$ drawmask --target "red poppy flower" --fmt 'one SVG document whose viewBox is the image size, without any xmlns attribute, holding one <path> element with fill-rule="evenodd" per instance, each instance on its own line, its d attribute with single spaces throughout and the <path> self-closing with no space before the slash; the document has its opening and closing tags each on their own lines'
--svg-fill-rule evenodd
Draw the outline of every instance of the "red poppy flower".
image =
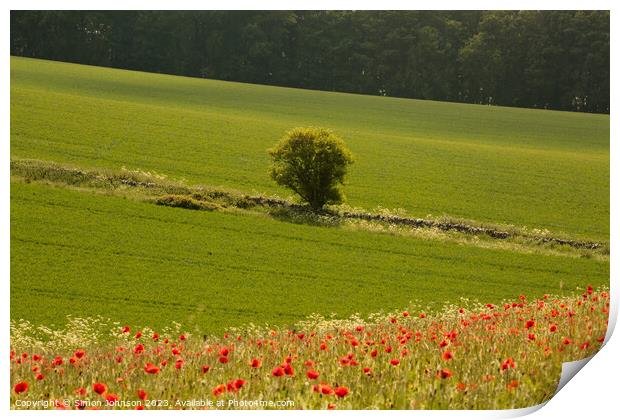
<svg viewBox="0 0 620 420">
<path fill-rule="evenodd" d="M 308 370 L 310 371 L 307 371 L 306 375 L 308 378 L 309 379 L 313 380 L 318 378 L 320 374 L 319 373 L 319 372 L 312 370 Z"/>
<path fill-rule="evenodd" d="M 25 392 L 27 392 L 28 388 L 28 383 L 26 382 L 19 382 L 21 383 L 17 383 L 14 387 L 14 392 L 18 394 Z"/>
<path fill-rule="evenodd" d="M 255 358 L 250 362 L 250 366 L 253 368 L 260 368 L 261 364 L 262 364 L 260 360 L 256 358 Z"/>
<path fill-rule="evenodd" d="M 378 354 L 378 350 L 377 349 L 373 349 L 370 354 L 371 356 L 371 357 L 375 358 Z"/>
<path fill-rule="evenodd" d="M 39 373 L 34 377 L 38 380 L 42 380 L 44 379 L 44 375 L 40 373 Z"/>
<path fill-rule="evenodd" d="M 557 325 L 553 324 L 550 327 L 550 332 L 556 332 L 558 328 Z"/>
<path fill-rule="evenodd" d="M 515 363 L 513 359 L 512 358 L 508 358 L 502 363 L 501 368 L 501 370 L 506 370 L 510 368 L 515 368 Z"/>
<path fill-rule="evenodd" d="M 135 334 L 135 338 L 138 339 L 142 337 L 142 333 L 143 332 L 139 331 Z"/>
<path fill-rule="evenodd" d="M 118 401 L 119 400 L 119 396 L 116 394 L 109 393 L 111 394 L 105 394 L 105 398 L 108 403 L 114 403 Z"/>
<path fill-rule="evenodd" d="M 179 337 L 179 340 L 184 341 L 185 341 L 187 337 L 183 334 L 182 333 Z"/>
<path fill-rule="evenodd" d="M 372 373 L 371 368 L 369 367 L 364 367 L 363 370 L 364 374 L 369 375 L 373 374 Z"/>
<path fill-rule="evenodd" d="M 392 359 L 391 361 L 390 359 L 390 364 L 394 366 L 396 366 L 400 364 L 400 360 L 398 359 Z"/>
<path fill-rule="evenodd" d="M 519 382 L 516 380 L 512 380 L 508 385 L 507 383 L 507 387 L 510 391 L 511 389 L 515 389 L 519 386 Z"/>
<path fill-rule="evenodd" d="M 156 333 L 153 333 L 152 337 L 153 341 L 158 341 L 160 336 L 159 335 L 159 334 L 155 332 Z"/>
<path fill-rule="evenodd" d="M 177 348 L 173 348 L 172 350 L 172 354 L 174 355 L 178 355 L 182 352 Z"/>
<path fill-rule="evenodd" d="M 445 368 L 444 368 L 439 371 L 439 376 L 441 379 L 445 379 L 450 378 L 453 374 L 449 369 Z"/>
<path fill-rule="evenodd" d="M 272 370 L 272 376 L 276 377 L 280 377 L 285 375 L 285 372 L 283 368 L 279 366 Z"/>
<path fill-rule="evenodd" d="M 409 312 L 407 311 L 405 311 L 402 313 L 403 317 L 407 317 L 409 316 Z"/>
<path fill-rule="evenodd" d="M 323 384 L 320 386 L 320 390 L 322 394 L 327 395 L 332 395 L 334 394 L 334 390 L 328 385 Z"/>
<path fill-rule="evenodd" d="M 243 387 L 246 383 L 246 381 L 242 379 L 237 379 L 233 382 L 233 386 L 235 390 L 238 390 Z"/>
<path fill-rule="evenodd" d="M 146 400 L 148 395 L 143 389 L 139 389 L 138 392 L 138 396 L 140 400 Z"/>
<path fill-rule="evenodd" d="M 526 321 L 525 327 L 528 329 L 532 328 L 533 326 L 534 328 L 535 322 L 533 319 L 528 319 L 530 320 Z"/>
<path fill-rule="evenodd" d="M 287 362 L 284 366 L 283 364 L 284 373 L 285 371 L 286 375 L 293 376 L 294 374 L 294 370 L 292 366 L 288 363 Z"/>
<path fill-rule="evenodd" d="M 222 384 L 221 384 L 217 386 L 212 390 L 212 394 L 217 397 L 218 396 L 226 391 L 226 385 Z"/>
<path fill-rule="evenodd" d="M 35 353 L 32 357 L 32 358 L 34 361 L 38 361 L 42 360 L 42 357 L 40 355 L 36 354 Z"/>
<path fill-rule="evenodd" d="M 124 326 L 123 328 L 122 326 L 121 332 L 124 333 L 129 333 L 130 331 L 130 327 L 128 326 Z"/>
<path fill-rule="evenodd" d="M 528 334 L 528 339 L 531 340 L 535 340 L 536 338 L 535 334 L 531 333 Z"/>
<path fill-rule="evenodd" d="M 349 389 L 346 387 L 342 386 L 335 389 L 334 392 L 339 398 L 343 398 L 349 394 Z"/>
<path fill-rule="evenodd" d="M 157 366 L 149 362 L 148 364 L 147 362 L 144 369 L 146 373 L 151 374 L 156 374 L 160 372 L 160 368 Z"/>
<path fill-rule="evenodd" d="M 450 350 L 446 350 L 442 355 L 442 359 L 448 361 L 446 360 L 451 360 L 453 358 L 453 354 Z"/>
<path fill-rule="evenodd" d="M 106 390 L 107 388 L 105 384 L 101 383 L 94 383 L 92 387 L 93 391 L 98 394 L 101 395 L 106 392 Z"/>
<path fill-rule="evenodd" d="M 460 382 L 459 381 L 456 385 L 457 392 L 458 391 L 462 391 L 466 390 L 466 385 L 464 383 Z"/>
<path fill-rule="evenodd" d="M 85 351 L 81 349 L 79 349 L 74 352 L 74 356 L 79 359 L 80 359 L 85 355 Z"/>
<path fill-rule="evenodd" d="M 220 349 L 219 354 L 221 356 L 228 356 L 229 352 L 229 349 L 226 347 L 224 347 Z"/>
<path fill-rule="evenodd" d="M 423 313 L 420 313 L 419 316 L 419 318 L 424 318 L 427 316 Z"/>
<path fill-rule="evenodd" d="M 229 359 L 225 356 L 222 356 L 218 359 L 220 363 L 224 364 L 228 363 Z"/>
<path fill-rule="evenodd" d="M 140 354 L 144 352 L 145 348 L 143 344 L 141 343 L 137 344 L 134 349 L 134 354 Z"/>
<path fill-rule="evenodd" d="M 447 341 L 445 340 L 443 340 L 439 343 L 439 347 L 442 348 L 448 345 Z"/>
<path fill-rule="evenodd" d="M 78 396 L 79 395 L 83 396 L 87 394 L 87 390 L 85 388 L 81 387 L 77 388 L 76 387 L 75 392 Z"/>
<path fill-rule="evenodd" d="M 203 365 L 201 368 L 201 370 L 203 374 L 208 372 L 210 370 L 210 366 L 208 365 Z"/>
<path fill-rule="evenodd" d="M 176 369 L 180 369 L 182 368 L 184 364 L 184 360 L 182 359 L 177 359 L 175 363 L 175 367 Z"/>
</svg>

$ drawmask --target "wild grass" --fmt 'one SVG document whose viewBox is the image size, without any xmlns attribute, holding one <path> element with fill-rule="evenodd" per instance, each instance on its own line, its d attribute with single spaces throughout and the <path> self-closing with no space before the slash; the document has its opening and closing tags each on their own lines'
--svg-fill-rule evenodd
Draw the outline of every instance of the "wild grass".
<svg viewBox="0 0 620 420">
<path fill-rule="evenodd" d="M 234 328 L 222 335 L 195 336 L 177 324 L 167 329 L 137 328 L 100 319 L 74 319 L 63 329 L 54 329 L 20 321 L 11 323 L 11 409 L 32 408 L 36 401 L 48 403 L 33 408 L 82 409 L 207 409 L 270 408 L 268 404 L 261 406 L 258 401 L 290 401 L 288 409 L 500 409 L 521 408 L 540 404 L 552 397 L 557 387 L 563 362 L 581 359 L 596 353 L 604 340 L 609 312 L 609 292 L 588 287 L 582 294 L 562 297 L 543 295 L 535 298 L 523 295 L 513 300 L 482 305 L 470 301 L 464 306 L 450 305 L 432 314 L 414 304 L 401 310 L 339 320 L 316 315 L 297 323 L 291 329 L 258 327 Z"/>
</svg>

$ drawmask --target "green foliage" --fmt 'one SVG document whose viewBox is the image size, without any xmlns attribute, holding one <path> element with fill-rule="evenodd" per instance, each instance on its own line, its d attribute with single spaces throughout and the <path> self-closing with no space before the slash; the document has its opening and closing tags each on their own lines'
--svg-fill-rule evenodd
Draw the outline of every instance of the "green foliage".
<svg viewBox="0 0 620 420">
<path fill-rule="evenodd" d="M 237 11 L 11 11 L 11 54 L 87 64 L 253 83 L 398 97 L 609 113 L 610 52 L 610 11 Z"/>
<path fill-rule="evenodd" d="M 164 206 L 173 207 L 178 207 L 187 209 L 198 210 L 216 210 L 220 208 L 218 204 L 206 201 L 202 201 L 187 195 L 163 195 L 165 196 L 158 197 L 154 200 L 155 204 Z"/>
<path fill-rule="evenodd" d="M 280 185 L 290 188 L 314 209 L 320 209 L 326 204 L 334 204 L 341 203 L 344 198 L 340 186 L 344 181 L 348 165 L 353 163 L 352 155 L 342 140 L 332 132 L 323 128 L 307 127 L 308 128 L 298 127 L 289 131 L 286 135 L 269 153 L 273 160 L 270 170 L 271 177 Z"/>
</svg>

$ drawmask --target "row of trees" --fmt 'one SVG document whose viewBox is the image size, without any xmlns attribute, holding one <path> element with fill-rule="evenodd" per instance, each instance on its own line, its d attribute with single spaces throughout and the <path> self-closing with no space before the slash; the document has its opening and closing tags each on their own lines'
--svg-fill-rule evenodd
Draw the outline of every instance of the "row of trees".
<svg viewBox="0 0 620 420">
<path fill-rule="evenodd" d="M 451 101 L 609 113 L 609 12 L 603 11 L 202 11 L 11 11 L 11 54 L 96 65 L 226 80 L 358 93 Z"/>
</svg>

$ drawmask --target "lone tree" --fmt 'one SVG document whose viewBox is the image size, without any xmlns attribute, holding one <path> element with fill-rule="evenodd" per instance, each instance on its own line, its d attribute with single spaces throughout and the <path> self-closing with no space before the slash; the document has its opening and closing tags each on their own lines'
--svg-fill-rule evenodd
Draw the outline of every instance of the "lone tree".
<svg viewBox="0 0 620 420">
<path fill-rule="evenodd" d="M 278 184 L 289 188 L 296 193 L 315 210 L 321 209 L 325 204 L 336 204 L 342 202 L 344 196 L 340 188 L 343 183 L 348 164 L 353 163 L 352 155 L 341 138 L 337 136 L 327 129 L 311 127 L 298 127 L 289 131 L 276 146 L 268 151 L 273 160 L 270 170 L 271 176 Z"/>
</svg>

